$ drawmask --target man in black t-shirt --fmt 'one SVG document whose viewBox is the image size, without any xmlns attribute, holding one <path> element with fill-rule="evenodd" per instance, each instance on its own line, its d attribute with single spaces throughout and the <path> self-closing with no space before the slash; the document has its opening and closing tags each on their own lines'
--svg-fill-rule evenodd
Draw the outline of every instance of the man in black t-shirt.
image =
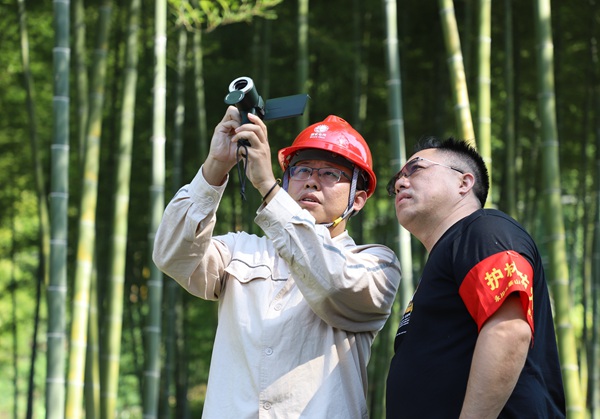
<svg viewBox="0 0 600 419">
<path fill-rule="evenodd" d="M 395 352 L 388 375 L 386 408 L 388 419 L 405 418 L 565 418 L 565 401 L 549 295 L 540 255 L 532 238 L 516 221 L 500 211 L 483 208 L 489 188 L 488 172 L 481 156 L 469 145 L 451 138 L 445 141 L 429 138 L 419 144 L 416 152 L 388 184 L 388 192 L 394 196 L 398 222 L 423 243 L 429 253 L 418 287 L 401 320 L 395 341 Z"/>
</svg>

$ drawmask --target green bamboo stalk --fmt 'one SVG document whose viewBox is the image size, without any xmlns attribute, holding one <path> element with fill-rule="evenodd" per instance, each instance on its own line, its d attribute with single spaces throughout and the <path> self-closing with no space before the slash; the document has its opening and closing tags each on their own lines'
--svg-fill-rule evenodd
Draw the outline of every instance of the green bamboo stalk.
<svg viewBox="0 0 600 419">
<path fill-rule="evenodd" d="M 181 304 L 180 293 L 181 288 L 175 280 L 167 280 L 165 284 L 165 322 L 166 326 L 165 347 L 165 362 L 161 396 L 161 417 L 168 418 L 172 416 L 170 399 L 174 398 L 174 387 L 177 362 L 176 334 L 177 322 L 177 304 Z M 183 134 L 185 118 L 185 90 L 187 42 L 187 28 L 181 23 L 177 30 L 178 38 L 178 44 L 176 65 L 177 71 L 175 93 L 175 105 L 172 168 L 172 191 L 174 195 L 181 186 L 183 181 L 182 177 L 183 167 Z M 183 16 L 188 4 L 187 0 L 182 0 L 179 9 L 180 16 Z M 186 402 L 175 397 L 177 405 Z"/>
<path fill-rule="evenodd" d="M 37 272 L 36 299 L 31 350 L 30 363 L 30 370 L 28 378 L 27 407 L 26 418 L 30 419 L 33 414 L 34 382 L 35 368 L 37 357 L 37 346 L 40 314 L 42 285 L 48 285 L 49 279 L 50 233 L 50 222 L 44 171 L 39 152 L 39 139 L 37 125 L 37 120 L 33 94 L 35 90 L 30 66 L 29 51 L 29 41 L 25 0 L 18 0 L 18 9 L 21 46 L 21 56 L 24 79 L 24 87 L 26 94 L 26 102 L 28 117 L 29 138 L 31 147 L 33 167 L 35 178 L 35 189 L 37 196 L 37 203 L 39 222 L 38 236 L 39 242 L 39 260 Z"/>
<path fill-rule="evenodd" d="M 203 51 L 202 42 L 202 29 L 200 23 L 194 32 L 192 41 L 193 45 L 194 73 L 194 80 L 196 99 L 196 104 L 198 123 L 198 143 L 199 153 L 198 160 L 199 164 L 205 160 L 208 155 L 209 143 L 207 123 L 204 82 Z M 198 0 L 192 0 L 191 4 L 195 9 L 199 9 Z"/>
<path fill-rule="evenodd" d="M 66 418 L 82 418 L 82 413 L 84 394 L 85 366 L 87 347 L 88 324 L 91 278 L 93 274 L 96 228 L 96 213 L 98 189 L 98 180 L 105 82 L 106 76 L 107 49 L 111 10 L 111 0 L 104 0 L 100 8 L 98 35 L 92 74 L 92 97 L 85 149 L 83 181 L 80 209 L 76 267 L 73 298 L 69 363 L 66 408 Z"/>
<path fill-rule="evenodd" d="M 479 0 L 479 10 L 478 65 L 477 126 L 477 132 L 476 136 L 479 151 L 488 169 L 490 179 L 493 179 L 493 173 L 491 143 L 491 87 L 490 64 L 490 57 L 492 40 L 491 35 L 491 0 Z M 490 206 L 493 201 L 493 195 L 492 182 L 490 182 L 489 192 L 487 198 L 486 206 Z"/>
<path fill-rule="evenodd" d="M 595 33 L 590 42 L 590 52 L 594 78 L 594 87 L 592 91 L 592 106 L 595 110 L 591 113 L 596 116 L 593 121 L 594 141 L 596 148 L 593 173 L 594 177 L 594 189 L 592 195 L 594 199 L 594 204 L 592 238 L 593 242 L 591 252 L 591 285 L 590 296 L 592 317 L 590 346 L 589 379 L 589 399 L 587 403 L 589 410 L 590 418 L 596 419 L 600 418 L 600 300 L 600 120 L 597 116 L 600 109 L 600 86 L 598 78 L 598 67 L 600 60 L 598 56 Z"/>
<path fill-rule="evenodd" d="M 581 337 L 578 341 L 578 355 L 580 367 L 580 390 L 583 397 L 587 399 L 584 404 L 587 409 L 591 400 L 594 384 L 591 380 L 595 358 L 591 357 L 591 345 L 593 337 L 593 313 L 592 291 L 593 287 L 593 273 L 592 266 L 594 231 L 594 216 L 596 209 L 595 191 L 589 185 L 591 180 L 595 185 L 595 174 L 593 168 L 594 159 L 592 151 L 595 145 L 593 135 L 583 135 L 581 141 L 579 155 L 577 197 L 574 210 L 581 215 L 579 220 L 570 228 L 573 232 L 571 236 L 573 245 L 568 247 L 570 250 L 569 259 L 572 265 L 572 276 L 578 283 L 571 289 L 581 287 L 581 293 L 574 294 L 574 305 L 581 305 L 583 311 L 582 316 Z M 587 95 L 583 111 L 584 114 L 592 114 L 594 105 L 593 89 L 590 90 L 591 95 Z M 593 132 L 594 122 L 586 117 L 583 126 L 583 132 Z M 585 71 L 589 76 L 590 83 L 593 84 L 593 67 Z M 590 60 L 589 65 L 593 66 L 593 60 Z M 581 243 L 581 247 L 577 246 L 576 243 Z"/>
<path fill-rule="evenodd" d="M 258 50 L 257 53 L 257 63 L 256 67 L 259 71 L 260 89 L 261 94 L 266 98 L 270 98 L 270 89 L 271 85 L 270 74 L 272 35 L 271 26 L 272 28 L 271 19 L 262 19 L 260 27 L 260 35 L 256 36 L 261 40 L 255 44 Z"/>
<path fill-rule="evenodd" d="M 388 70 L 388 86 L 389 136 L 392 152 L 392 159 L 390 163 L 393 173 L 397 172 L 407 159 L 402 98 L 400 62 L 398 36 L 396 3 L 391 0 L 384 0 L 386 27 L 386 38 L 384 42 L 386 46 L 386 54 Z M 396 309 L 402 310 L 407 306 L 414 291 L 413 285 L 411 240 L 410 233 L 395 222 L 397 226 L 397 243 L 403 275 L 400 287 L 398 304 L 401 306 Z M 394 322 L 399 319 L 389 319 Z"/>
<path fill-rule="evenodd" d="M 76 97 L 77 127 L 77 137 L 79 164 L 83 171 L 83 166 L 87 129 L 87 123 L 89 116 L 89 101 L 88 70 L 86 62 L 86 33 L 85 8 L 82 0 L 75 0 L 73 10 L 73 27 L 74 25 L 73 42 L 74 61 L 76 84 Z"/>
<path fill-rule="evenodd" d="M 86 34 L 85 7 L 82 0 L 75 0 L 73 8 L 73 24 L 74 28 L 73 43 L 76 94 L 77 130 L 78 162 L 81 172 L 83 168 L 87 129 L 87 123 L 89 115 L 89 101 L 88 70 L 86 62 Z M 95 270 L 92 275 L 90 286 L 90 309 L 88 319 L 87 345 L 86 352 L 84 398 L 85 396 L 85 415 L 86 419 L 100 418 L 99 405 L 100 391 L 99 368 L 97 301 L 95 295 L 97 277 Z"/>
<path fill-rule="evenodd" d="M 384 5 L 386 25 L 386 35 L 384 43 L 386 47 L 386 62 L 388 69 L 388 104 L 389 120 L 388 124 L 389 136 L 392 152 L 392 159 L 390 163 L 393 173 L 397 172 L 407 159 L 402 98 L 401 79 L 397 19 L 397 11 L 396 2 L 391 0 L 384 0 Z M 399 316 L 407 305 L 414 291 L 413 283 L 412 254 L 410 233 L 399 225 L 393 216 L 394 225 L 396 226 L 397 250 L 400 259 L 403 275 L 398 294 L 392 310 L 392 314 L 386 326 L 387 340 L 391 345 L 398 326 Z M 391 354 L 387 353 L 387 359 L 391 358 Z M 391 346 L 387 344 L 389 352 Z"/>
<path fill-rule="evenodd" d="M 504 133 L 503 138 L 506 152 L 505 165 L 505 176 L 504 194 L 506 202 L 506 212 L 514 218 L 518 220 L 517 207 L 517 201 L 518 195 L 516 179 L 516 172 L 517 166 L 516 161 L 515 119 L 514 65 L 513 52 L 513 19 L 512 4 L 513 0 L 504 0 L 505 21 L 504 22 L 504 43 L 505 47 L 504 74 L 505 89 L 506 93 L 505 108 Z"/>
<path fill-rule="evenodd" d="M 98 307 L 97 303 L 98 299 L 97 292 L 97 271 L 95 268 L 91 276 L 90 289 L 90 307 L 88 319 L 88 339 L 86 347 L 85 378 L 85 386 L 84 390 L 85 402 L 85 419 L 91 419 L 101 418 L 100 409 L 100 397 L 101 387 L 100 382 L 99 341 L 99 334 Z"/>
<path fill-rule="evenodd" d="M 149 309 L 146 328 L 146 352 L 143 391 L 143 413 L 145 419 L 153 419 L 157 417 L 158 409 L 158 395 L 160 379 L 160 352 L 163 275 L 151 261 L 151 252 L 153 248 L 155 235 L 161 219 L 164 208 L 165 148 L 166 70 L 166 46 L 167 42 L 166 27 L 166 0 L 155 0 L 155 69 L 153 109 L 152 166 L 152 180 L 150 190 L 150 199 L 151 217 L 149 236 L 149 243 L 150 277 L 148 283 L 148 301 Z"/>
<path fill-rule="evenodd" d="M 298 39 L 297 62 L 297 88 L 299 92 L 305 92 L 309 91 L 309 43 L 308 39 L 309 21 L 309 0 L 299 0 L 298 3 L 297 33 Z M 310 124 L 309 110 L 310 104 L 307 104 L 305 111 L 301 116 L 297 118 L 297 131 L 299 132 Z"/>
<path fill-rule="evenodd" d="M 12 338 L 12 363 L 13 375 L 12 379 L 13 393 L 13 418 L 19 418 L 18 410 L 19 404 L 19 376 L 18 371 L 19 361 L 18 363 L 19 355 L 18 332 L 19 332 L 17 316 L 17 291 L 16 268 L 17 264 L 16 251 L 16 242 L 17 232 L 15 223 L 16 215 L 15 204 L 17 200 L 15 193 L 12 202 L 8 211 L 10 219 L 10 247 L 9 256 L 11 260 L 9 289 L 11 302 L 10 318 Z"/>
<path fill-rule="evenodd" d="M 103 360 L 102 376 L 101 413 L 101 418 L 115 418 L 117 411 L 119 374 L 122 332 L 124 294 L 130 189 L 134 122 L 135 117 L 136 92 L 138 69 L 138 40 L 140 9 L 141 0 L 130 0 L 128 7 L 128 15 L 125 60 L 125 75 L 118 150 L 115 193 L 113 212 L 113 232 L 109 262 L 109 279 L 106 294 L 107 309 L 103 316 L 103 335 L 101 352 Z"/>
<path fill-rule="evenodd" d="M 600 417 L 600 361 L 600 316 L 600 189 L 600 118 L 596 117 L 594 121 L 595 159 L 594 179 L 595 191 L 594 195 L 595 199 L 594 228 L 593 227 L 592 271 L 590 296 L 591 302 L 591 325 L 590 354 L 589 359 L 596 361 L 590 363 L 590 368 L 589 399 L 587 404 L 589 408 L 590 417 L 595 419 Z M 595 83 L 593 91 L 593 100 L 594 114 L 600 115 L 600 83 L 598 71 L 600 67 L 600 61 L 596 47 L 595 42 L 591 49 L 592 63 L 596 72 Z"/>
<path fill-rule="evenodd" d="M 453 0 L 439 0 L 440 15 L 448 59 L 449 70 L 452 93 L 455 105 L 455 114 L 458 132 L 461 138 L 476 147 L 475 137 L 470 107 L 465 71 L 462 56 L 460 38 L 455 15 L 454 10 Z"/>
<path fill-rule="evenodd" d="M 548 237 L 549 263 L 548 276 L 552 287 L 555 306 L 555 321 L 557 325 L 558 344 L 566 395 L 567 415 L 570 419 L 585 418 L 579 379 L 579 366 L 577 356 L 577 346 L 570 316 L 573 309 L 570 298 L 569 277 L 567 261 L 565 233 L 561 198 L 558 133 L 556 123 L 556 112 L 554 86 L 553 45 L 551 27 L 551 11 L 550 0 L 536 0 L 535 7 L 536 31 L 538 50 L 537 64 L 538 68 L 539 111 L 541 123 L 543 176 L 545 187 L 544 193 L 545 209 L 545 226 Z"/>
<path fill-rule="evenodd" d="M 18 0 L 20 32 L 21 42 L 21 53 L 27 106 L 29 135 L 35 176 L 35 186 L 38 199 L 38 212 L 40 219 L 39 237 L 40 241 L 40 251 L 41 255 L 40 260 L 42 276 L 40 280 L 47 284 L 48 282 L 48 264 L 50 249 L 50 224 L 47 200 L 47 192 L 45 186 L 45 180 L 44 169 L 39 154 L 39 137 L 37 131 L 37 119 L 34 101 L 34 93 L 35 89 L 31 72 L 29 56 L 29 41 L 26 16 L 25 0 Z"/>
<path fill-rule="evenodd" d="M 50 275 L 47 296 L 48 323 L 47 334 L 46 401 L 46 419 L 64 419 L 65 385 L 66 300 L 67 286 L 68 186 L 69 150 L 69 82 L 70 50 L 69 45 L 70 25 L 69 0 L 54 0 L 54 18 L 55 46 L 53 52 L 54 63 L 53 68 L 54 79 L 53 118 L 54 122 L 52 151 L 50 207 L 51 221 L 50 266 Z"/>
<path fill-rule="evenodd" d="M 183 185 L 183 153 L 185 113 L 185 81 L 187 69 L 188 31 L 185 25 L 181 24 L 178 29 L 178 44 L 176 65 L 177 67 L 177 76 L 175 94 L 174 130 L 173 143 L 172 191 L 174 193 Z M 188 0 L 182 0 L 179 10 L 182 17 L 188 6 Z"/>
<path fill-rule="evenodd" d="M 385 24 L 385 38 L 384 42 L 388 80 L 388 132 L 392 153 L 390 164 L 393 173 L 398 171 L 407 158 L 404 125 L 404 118 L 402 98 L 402 82 L 401 78 L 397 18 L 397 6 L 394 0 L 383 0 Z M 389 319 L 378 338 L 379 344 L 375 346 L 373 358 L 377 364 L 369 378 L 378 382 L 384 382 L 388 366 L 388 361 L 392 356 L 393 340 L 397 330 L 400 314 L 407 305 L 414 291 L 412 272 L 412 254 L 410 233 L 396 222 L 395 217 L 392 216 L 396 231 L 397 245 L 397 252 L 400 258 L 403 275 L 398 294 Z M 384 386 L 379 385 L 374 391 L 370 404 L 372 417 L 381 418 L 385 416 L 384 404 L 385 400 Z"/>
</svg>

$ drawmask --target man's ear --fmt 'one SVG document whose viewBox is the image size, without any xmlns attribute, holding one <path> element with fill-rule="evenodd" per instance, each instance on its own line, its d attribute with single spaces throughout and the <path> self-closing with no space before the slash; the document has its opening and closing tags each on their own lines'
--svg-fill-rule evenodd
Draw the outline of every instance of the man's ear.
<svg viewBox="0 0 600 419">
<path fill-rule="evenodd" d="M 459 188 L 459 192 L 462 196 L 463 195 L 467 193 L 473 189 L 475 181 L 473 174 L 467 172 L 461 175 L 461 183 Z"/>
<path fill-rule="evenodd" d="M 353 209 L 356 212 L 360 211 L 364 206 L 367 200 L 367 192 L 363 190 L 357 190 L 355 194 L 354 200 Z"/>
</svg>

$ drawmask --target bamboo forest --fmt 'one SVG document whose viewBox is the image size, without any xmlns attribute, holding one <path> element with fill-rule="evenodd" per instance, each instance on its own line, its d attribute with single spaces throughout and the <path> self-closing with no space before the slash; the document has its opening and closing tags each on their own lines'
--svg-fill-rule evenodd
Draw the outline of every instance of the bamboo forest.
<svg viewBox="0 0 600 419">
<path fill-rule="evenodd" d="M 0 289 L 0 371 L 0 418 L 201 418 L 217 322 L 218 303 L 194 297 L 156 267 L 152 259 L 153 240 L 167 204 L 182 186 L 190 183 L 206 158 L 214 128 L 224 116 L 230 84 L 240 77 L 250 77 L 263 100 L 306 94 L 309 98 L 302 114 L 266 122 L 275 176 L 281 174 L 276 151 L 291 144 L 301 130 L 334 114 L 345 119 L 364 136 L 372 152 L 377 187 L 365 208 L 348 222 L 348 231 L 357 243 L 379 243 L 390 247 L 399 258 L 403 277 L 389 318 L 373 342 L 368 368 L 367 404 L 370 419 L 385 418 L 386 377 L 394 350 L 394 336 L 428 256 L 424 246 L 398 224 L 393 200 L 384 186 L 410 156 L 417 140 L 428 136 L 461 138 L 476 147 L 488 167 L 492 186 L 485 206 L 506 212 L 527 228 L 540 250 L 550 291 L 568 418 L 600 418 L 600 0 L 296 0 L 53 0 L 15 0 L 2 2 L 0 74 L 0 177 Z M 247 181 L 245 199 L 239 194 L 244 180 L 233 168 L 218 210 L 215 234 L 238 231 L 264 235 L 254 220 L 262 197 Z"/>
</svg>

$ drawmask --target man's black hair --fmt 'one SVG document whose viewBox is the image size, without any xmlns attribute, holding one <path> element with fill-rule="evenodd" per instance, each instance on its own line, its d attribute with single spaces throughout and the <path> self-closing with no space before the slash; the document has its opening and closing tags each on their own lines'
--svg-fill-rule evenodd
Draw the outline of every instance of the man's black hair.
<svg viewBox="0 0 600 419">
<path fill-rule="evenodd" d="M 472 173 L 475 179 L 473 191 L 484 208 L 489 190 L 489 176 L 487 168 L 482 157 L 475 148 L 464 141 L 458 140 L 452 137 L 442 140 L 435 137 L 424 137 L 416 143 L 414 150 L 415 153 L 422 150 L 434 148 L 459 158 L 453 164 L 462 170 Z M 466 163 L 468 167 L 466 169 L 457 164 L 461 162 Z"/>
</svg>

